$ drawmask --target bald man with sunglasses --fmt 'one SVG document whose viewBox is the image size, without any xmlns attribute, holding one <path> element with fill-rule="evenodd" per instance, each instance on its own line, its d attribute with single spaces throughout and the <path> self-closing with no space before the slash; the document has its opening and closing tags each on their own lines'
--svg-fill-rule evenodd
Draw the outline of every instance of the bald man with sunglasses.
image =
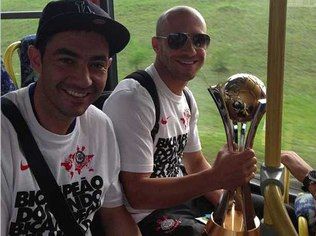
<svg viewBox="0 0 316 236">
<path fill-rule="evenodd" d="M 168 10 L 161 15 L 157 22 L 156 35 L 152 39 L 152 46 L 156 54 L 155 62 L 145 69 L 154 82 L 158 93 L 160 107 L 159 128 L 157 135 L 152 139 L 151 132 L 155 124 L 155 108 L 153 100 L 146 89 L 135 80 L 129 79 L 122 80 L 104 104 L 103 111 L 112 119 L 118 140 L 121 156 L 121 172 L 120 177 L 126 197 L 127 208 L 139 226 L 143 235 L 201 235 L 205 226 L 194 219 L 202 212 L 194 205 L 197 201 L 193 200 L 203 195 L 210 203 L 207 210 L 211 210 L 219 201 L 223 189 L 233 189 L 247 182 L 253 177 L 256 170 L 256 159 L 253 150 L 247 150 L 241 153 L 230 153 L 225 146 L 219 151 L 216 159 L 212 166 L 207 162 L 202 153 L 197 128 L 198 111 L 196 102 L 191 92 L 186 86 L 189 81 L 193 79 L 204 63 L 207 49 L 210 43 L 210 38 L 207 33 L 205 20 L 198 11 L 190 7 L 178 6 Z M 182 162 L 185 168 L 185 174 L 181 168 Z M 189 97 L 184 95 L 184 89 Z"/>
</svg>

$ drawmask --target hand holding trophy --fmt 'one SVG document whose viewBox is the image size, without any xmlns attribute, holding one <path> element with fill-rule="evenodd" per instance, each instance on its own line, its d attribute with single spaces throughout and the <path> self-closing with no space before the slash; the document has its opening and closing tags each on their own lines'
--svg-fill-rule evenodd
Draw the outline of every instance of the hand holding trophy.
<svg viewBox="0 0 316 236">
<path fill-rule="evenodd" d="M 262 81 L 255 76 L 250 74 L 241 73 L 231 76 L 223 86 L 219 84 L 208 89 L 217 107 L 222 119 L 224 126 L 227 140 L 227 144 L 230 151 L 242 151 L 245 149 L 252 148 L 255 135 L 258 125 L 266 110 L 266 90 Z M 245 184 L 234 191 L 230 191 L 226 190 L 217 209 L 212 215 L 206 226 L 206 235 L 259 235 L 259 230 L 260 222 L 254 211 L 249 184 Z M 251 123 L 247 134 L 246 136 L 247 123 Z M 238 134 L 240 129 L 240 136 Z"/>
</svg>

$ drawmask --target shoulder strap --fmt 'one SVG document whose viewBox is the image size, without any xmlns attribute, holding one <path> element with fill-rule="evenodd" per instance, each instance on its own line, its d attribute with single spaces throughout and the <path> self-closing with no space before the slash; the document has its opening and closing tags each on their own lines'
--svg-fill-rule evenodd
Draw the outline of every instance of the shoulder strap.
<svg viewBox="0 0 316 236">
<path fill-rule="evenodd" d="M 93 105 L 100 109 L 101 111 L 103 107 L 103 103 L 104 104 L 106 99 L 111 95 L 112 91 L 103 91 L 102 93 L 97 100 L 93 102 Z"/>
<path fill-rule="evenodd" d="M 191 106 L 191 98 L 188 91 L 185 89 L 184 88 L 183 92 L 185 96 L 187 102 L 190 110 L 190 112 L 192 107 Z"/>
<path fill-rule="evenodd" d="M 2 112 L 10 121 L 16 131 L 19 143 L 24 153 L 29 166 L 39 186 L 47 200 L 47 203 L 49 208 L 55 217 L 61 230 L 67 235 L 84 235 L 84 231 L 76 221 L 68 204 L 48 166 L 42 155 L 32 134 L 28 127 L 28 126 L 19 110 L 14 103 L 7 98 L 1 97 L 1 108 Z"/>
<path fill-rule="evenodd" d="M 151 96 L 155 106 L 155 115 L 156 117 L 155 124 L 151 132 L 151 135 L 154 142 L 155 137 L 158 132 L 159 128 L 160 108 L 160 104 L 158 95 L 155 83 L 154 82 L 150 75 L 145 71 L 143 70 L 139 70 L 135 72 L 125 77 L 127 78 L 126 79 L 132 78 L 139 82 L 143 87 L 147 89 L 147 90 Z"/>
<path fill-rule="evenodd" d="M 156 86 L 153 80 L 149 74 L 146 71 L 142 70 L 138 70 L 125 77 L 125 79 L 134 79 L 140 83 L 143 87 L 147 89 L 147 90 L 151 96 L 155 106 L 155 115 L 156 117 L 155 124 L 151 132 L 151 135 L 154 142 L 155 137 L 159 130 L 160 107 L 159 97 L 157 91 Z M 190 110 L 191 110 L 191 99 L 189 94 L 187 90 L 185 88 L 183 91 Z"/>
</svg>

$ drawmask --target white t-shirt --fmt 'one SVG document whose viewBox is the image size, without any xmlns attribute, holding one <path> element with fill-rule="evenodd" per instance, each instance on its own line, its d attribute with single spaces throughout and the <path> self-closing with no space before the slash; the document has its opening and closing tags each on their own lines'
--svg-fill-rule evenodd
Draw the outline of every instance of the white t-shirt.
<svg viewBox="0 0 316 236">
<path fill-rule="evenodd" d="M 96 210 L 102 206 L 110 208 L 122 205 L 122 196 L 121 187 L 118 181 L 118 176 L 120 169 L 120 162 L 117 142 L 110 119 L 94 106 L 90 106 L 84 114 L 76 118 L 76 123 L 72 132 L 66 135 L 57 135 L 43 128 L 38 122 L 33 112 L 29 96 L 29 87 L 5 95 L 17 105 L 27 123 L 51 171 L 72 209 L 77 220 L 86 231 L 86 235 L 90 235 L 89 226 Z M 60 231 L 56 224 L 54 217 L 47 208 L 44 197 L 35 179 L 19 146 L 16 133 L 10 121 L 1 113 L 1 216 L 1 235 L 34 235 L 36 231 L 43 235 L 60 235 Z"/>
<path fill-rule="evenodd" d="M 174 177 L 183 175 L 180 169 L 181 159 L 183 152 L 194 152 L 200 150 L 201 146 L 197 129 L 197 121 L 198 115 L 197 106 L 191 91 L 186 88 L 190 95 L 191 111 L 189 107 L 184 94 L 180 96 L 173 93 L 160 78 L 154 66 L 152 65 L 145 69 L 153 79 L 156 86 L 160 102 L 159 131 L 153 143 L 151 135 L 151 131 L 155 123 L 155 107 L 152 99 L 148 91 L 135 80 L 131 79 L 126 79 L 120 82 L 112 94 L 106 101 L 102 109 L 112 120 L 119 145 L 121 157 L 121 169 L 124 171 L 142 173 L 152 173 L 152 177 Z M 127 208 L 131 213 L 136 222 L 140 221 L 148 214 L 153 210 L 137 210 L 130 207 L 127 202 Z"/>
</svg>

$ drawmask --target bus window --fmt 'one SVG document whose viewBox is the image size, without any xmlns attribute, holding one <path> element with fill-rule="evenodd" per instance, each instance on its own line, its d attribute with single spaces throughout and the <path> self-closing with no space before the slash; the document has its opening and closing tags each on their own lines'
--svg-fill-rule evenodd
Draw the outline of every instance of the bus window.
<svg viewBox="0 0 316 236">
<path fill-rule="evenodd" d="M 269 1 L 247 1 L 243 2 L 230 0 L 225 2 L 219 1 L 214 2 L 181 0 L 171 1 L 166 0 L 155 2 L 154 6 L 149 2 L 138 2 L 126 0 L 114 1 L 115 18 L 127 26 L 131 33 L 131 41 L 127 47 L 118 57 L 118 78 L 121 79 L 136 69 L 142 69 L 154 61 L 154 52 L 151 47 L 151 37 L 155 35 L 156 18 L 166 9 L 175 5 L 189 5 L 199 10 L 207 21 L 208 32 L 211 36 L 211 44 L 207 51 L 208 55 L 204 66 L 195 79 L 188 84 L 195 95 L 200 111 L 199 129 L 204 152 L 211 162 L 220 148 L 226 141 L 223 125 L 215 105 L 207 90 L 209 86 L 224 82 L 232 75 L 238 73 L 252 73 L 266 83 L 267 71 L 267 48 L 269 9 Z M 314 102 L 316 95 L 316 83 L 314 82 L 316 61 L 315 54 L 316 37 L 313 23 L 316 19 L 315 10 L 316 1 L 288 0 L 287 17 L 284 84 L 282 135 L 282 149 L 291 150 L 296 152 L 316 169 L 316 160 L 314 156 L 316 145 L 315 133 L 316 113 Z M 24 20 L 1 20 L 2 47 L 1 51 L 2 55 L 6 47 L 11 43 L 28 34 L 35 33 L 37 19 L 28 19 Z M 27 6 L 18 0 L 2 1 L 2 11 L 41 9 L 47 1 L 31 1 Z M 264 117 L 259 125 L 254 144 L 254 148 L 260 161 L 264 160 L 265 124 Z"/>
</svg>

